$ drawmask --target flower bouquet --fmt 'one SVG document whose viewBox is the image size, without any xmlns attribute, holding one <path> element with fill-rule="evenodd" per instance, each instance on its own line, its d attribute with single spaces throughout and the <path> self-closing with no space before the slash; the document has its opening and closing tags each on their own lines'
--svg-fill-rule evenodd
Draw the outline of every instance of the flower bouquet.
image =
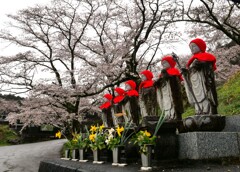
<svg viewBox="0 0 240 172">
<path fill-rule="evenodd" d="M 82 162 L 87 162 L 87 160 L 84 160 L 85 156 L 85 152 L 86 150 L 89 146 L 90 142 L 88 138 L 84 138 L 83 134 L 81 133 L 80 133 L 74 132 L 76 133 L 72 133 L 73 137 L 73 139 L 71 141 L 73 149 L 72 147 L 72 153 L 73 157 L 77 158 L 76 157 L 76 150 L 78 150 L 79 156 L 79 161 Z"/>
<path fill-rule="evenodd" d="M 74 146 L 73 145 L 73 141 L 68 139 L 67 140 L 66 144 L 65 142 L 63 147 L 64 151 L 64 158 L 62 158 L 60 159 L 69 160 L 70 158 L 70 151 Z M 55 137 L 61 139 L 63 135 L 65 138 L 66 138 L 64 134 L 60 131 L 57 131 L 59 132 L 55 133 Z"/>
<path fill-rule="evenodd" d="M 150 170 L 152 169 L 151 164 L 151 160 L 152 148 L 156 143 L 156 136 L 158 131 L 165 120 L 165 115 L 162 113 L 155 128 L 154 134 L 152 136 L 151 133 L 146 130 L 142 131 L 142 130 L 138 132 L 133 136 L 131 140 L 134 143 L 132 144 L 137 144 L 139 147 L 139 151 L 141 154 L 142 165 L 141 170 Z"/>
<path fill-rule="evenodd" d="M 104 125 L 99 126 L 99 127 L 94 125 L 93 126 L 92 125 L 89 133 L 89 130 L 86 128 L 89 140 L 89 146 L 93 152 L 94 158 L 93 164 L 94 163 L 104 163 L 100 161 L 99 160 L 99 150 L 103 150 L 102 149 L 106 148 L 105 139 L 105 133 L 103 131 Z"/>
<path fill-rule="evenodd" d="M 129 138 L 130 138 L 133 133 L 128 133 L 129 129 L 131 125 L 131 123 L 126 123 L 124 127 L 122 126 L 117 126 L 117 128 L 116 129 L 112 128 L 108 130 L 107 129 L 106 137 L 106 141 L 105 141 L 108 147 L 108 149 L 112 150 L 113 154 L 113 161 L 112 165 L 118 165 L 123 166 L 127 164 L 119 163 L 120 161 L 121 150 L 123 149 L 125 144 L 128 139 Z"/>
</svg>

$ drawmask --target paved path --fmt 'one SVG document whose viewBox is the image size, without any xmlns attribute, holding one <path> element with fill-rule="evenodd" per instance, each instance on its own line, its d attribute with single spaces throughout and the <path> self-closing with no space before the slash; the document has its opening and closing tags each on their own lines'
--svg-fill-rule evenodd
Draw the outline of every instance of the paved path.
<svg viewBox="0 0 240 172">
<path fill-rule="evenodd" d="M 59 140 L 48 141 L 42 142 L 29 144 L 25 144 L 10 146 L 6 146 L 0 147 L 0 172 L 37 172 L 38 170 L 40 161 L 45 159 L 48 158 L 55 158 L 60 157 L 60 150 L 63 144 L 67 140 L 61 139 Z"/>
</svg>

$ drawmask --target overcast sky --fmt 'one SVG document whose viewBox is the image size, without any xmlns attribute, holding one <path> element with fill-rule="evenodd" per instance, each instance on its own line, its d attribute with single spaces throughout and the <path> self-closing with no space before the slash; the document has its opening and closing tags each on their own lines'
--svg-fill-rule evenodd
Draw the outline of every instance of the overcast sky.
<svg viewBox="0 0 240 172">
<path fill-rule="evenodd" d="M 30 6 L 34 6 L 36 3 L 39 4 L 46 4 L 52 1 L 50 0 L 0 0 L 0 16 L 1 22 L 4 20 L 6 20 L 5 15 L 9 13 L 16 13 L 17 10 L 18 12 L 18 10 L 26 8 Z"/>
<path fill-rule="evenodd" d="M 34 5 L 39 4 L 43 5 L 47 4 L 51 2 L 51 0 L 0 0 L 0 29 L 4 29 L 5 24 L 4 23 L 8 21 L 7 14 L 16 14 L 18 10 L 24 9 Z M 14 53 L 14 51 L 12 50 L 16 49 L 12 46 L 10 46 L 2 41 L 0 41 L 0 56 L 3 55 L 13 55 Z"/>
<path fill-rule="evenodd" d="M 0 0 L 0 29 L 4 29 L 4 22 L 7 22 L 8 18 L 7 19 L 6 14 L 16 14 L 16 13 L 18 10 L 28 8 L 29 6 L 33 6 L 37 4 L 45 5 L 51 2 L 51 0 Z M 174 44 L 165 45 L 164 47 L 161 47 L 165 54 L 171 53 L 173 51 L 177 52 L 177 51 L 181 54 L 186 54 L 190 53 L 190 50 L 188 50 L 188 39 L 187 41 L 184 35 L 181 36 L 182 38 L 184 40 L 177 44 L 174 43 Z M 8 55 L 12 55 L 15 54 L 16 47 L 6 43 L 2 41 L 0 41 L 0 56 Z M 184 27 L 181 27 L 177 29 L 179 29 L 182 31 L 184 31 Z"/>
</svg>

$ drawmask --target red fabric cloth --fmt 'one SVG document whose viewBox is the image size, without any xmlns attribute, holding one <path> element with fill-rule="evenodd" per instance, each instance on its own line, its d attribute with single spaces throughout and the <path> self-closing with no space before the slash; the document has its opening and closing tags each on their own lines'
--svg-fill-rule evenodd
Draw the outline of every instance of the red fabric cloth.
<svg viewBox="0 0 240 172">
<path fill-rule="evenodd" d="M 134 90 L 136 89 L 136 84 L 133 80 L 129 80 L 124 83 L 127 84 L 133 89 L 131 90 Z"/>
<path fill-rule="evenodd" d="M 135 96 L 139 96 L 138 92 L 135 90 L 129 90 L 126 94 L 130 97 Z"/>
<path fill-rule="evenodd" d="M 105 94 L 103 97 L 107 98 L 109 101 L 102 104 L 99 108 L 102 109 L 106 109 L 110 107 L 111 105 L 111 101 L 113 97 L 111 94 Z"/>
<path fill-rule="evenodd" d="M 134 89 L 136 89 L 136 83 L 132 80 L 130 80 L 124 83 L 127 84 L 131 87 L 131 90 L 127 91 L 126 94 L 127 95 L 130 97 L 133 96 L 139 96 L 138 92 Z"/>
<path fill-rule="evenodd" d="M 153 85 L 153 79 L 152 81 L 153 76 L 152 72 L 148 70 L 144 70 L 144 71 L 140 73 L 144 75 L 145 75 L 147 79 L 147 80 L 141 82 L 139 86 L 139 90 L 143 88 L 146 88 L 154 86 Z"/>
<path fill-rule="evenodd" d="M 116 96 L 113 101 L 114 103 L 115 104 L 120 103 L 124 98 L 124 96 Z"/>
<path fill-rule="evenodd" d="M 162 58 L 161 61 L 167 61 L 172 69 L 173 68 L 174 68 L 176 64 L 176 63 L 173 58 L 172 56 L 166 56 Z"/>
<path fill-rule="evenodd" d="M 177 68 L 169 68 L 166 70 L 169 75 L 174 76 L 178 76 L 182 82 L 184 80 L 181 74 Z M 161 75 L 160 73 L 159 78 L 162 77 L 162 73 Z"/>
<path fill-rule="evenodd" d="M 102 109 L 106 109 L 110 107 L 111 105 L 111 103 L 110 102 L 106 102 L 100 106 L 101 111 Z"/>
<path fill-rule="evenodd" d="M 180 80 L 184 81 L 183 80 L 183 78 L 181 74 L 177 68 L 175 68 L 176 63 L 172 56 L 166 56 L 162 58 L 161 61 L 167 61 L 169 63 L 170 67 L 167 69 L 166 70 L 167 73 L 172 76 L 179 76 Z M 160 77 L 163 75 L 161 74 L 158 76 Z"/>
<path fill-rule="evenodd" d="M 115 97 L 113 101 L 115 105 L 116 104 L 120 102 L 124 99 L 125 92 L 122 88 L 118 87 L 114 89 L 116 93 L 117 91 L 118 95 L 118 96 Z"/>
<path fill-rule="evenodd" d="M 149 80 L 145 81 L 144 81 L 140 83 L 139 89 L 151 87 L 153 86 L 153 81 L 152 80 L 148 81 Z"/>
<path fill-rule="evenodd" d="M 199 38 L 197 38 L 193 40 L 188 44 L 194 43 L 199 47 L 202 52 L 205 52 L 206 50 L 206 45 L 205 41 L 204 41 L 201 39 Z"/>
<path fill-rule="evenodd" d="M 113 96 L 110 94 L 105 94 L 104 97 L 108 99 L 110 102 L 112 100 Z"/>
<path fill-rule="evenodd" d="M 213 68 L 215 70 L 217 69 L 216 64 L 216 57 L 213 55 L 209 53 L 205 52 L 206 53 L 198 53 L 193 55 L 188 61 L 187 65 L 186 65 L 188 69 L 189 67 L 194 60 L 196 59 L 202 62 L 206 61 L 207 62 L 212 62 Z"/>
<path fill-rule="evenodd" d="M 144 75 L 145 75 L 147 79 L 148 80 L 152 80 L 153 76 L 152 72 L 148 70 L 145 70 L 140 73 Z"/>
</svg>

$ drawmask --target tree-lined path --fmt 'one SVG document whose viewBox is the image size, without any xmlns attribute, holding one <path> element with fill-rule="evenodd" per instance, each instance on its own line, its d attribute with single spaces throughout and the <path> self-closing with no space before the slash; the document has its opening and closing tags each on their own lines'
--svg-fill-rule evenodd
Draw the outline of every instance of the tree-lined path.
<svg viewBox="0 0 240 172">
<path fill-rule="evenodd" d="M 41 142 L 37 143 L 8 146 L 0 147 L 0 172 L 37 172 L 39 167 L 40 161 L 49 158 L 53 158 L 60 157 L 60 150 L 63 144 L 63 143 L 67 141 L 62 139 L 61 140 L 57 140 Z"/>
</svg>

